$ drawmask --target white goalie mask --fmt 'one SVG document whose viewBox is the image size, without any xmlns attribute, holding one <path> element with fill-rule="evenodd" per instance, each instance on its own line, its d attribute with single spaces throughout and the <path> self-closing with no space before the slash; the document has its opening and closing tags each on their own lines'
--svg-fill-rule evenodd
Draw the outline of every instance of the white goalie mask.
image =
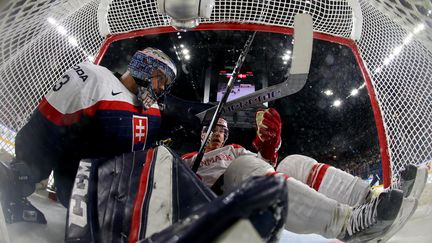
<svg viewBox="0 0 432 243">
<path fill-rule="evenodd" d="M 128 66 L 128 70 L 138 86 L 138 92 L 137 97 L 139 101 L 141 101 L 144 109 L 150 108 L 161 97 L 168 93 L 174 82 L 177 74 L 177 70 L 173 61 L 162 51 L 154 48 L 149 47 L 141 51 L 137 51 L 132 58 Z"/>
</svg>

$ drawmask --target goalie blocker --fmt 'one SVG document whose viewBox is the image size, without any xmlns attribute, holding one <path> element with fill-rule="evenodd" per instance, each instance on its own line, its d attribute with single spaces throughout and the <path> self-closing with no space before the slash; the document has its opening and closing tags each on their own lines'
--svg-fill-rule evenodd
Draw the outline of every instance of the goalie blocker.
<svg viewBox="0 0 432 243">
<path fill-rule="evenodd" d="M 166 147 L 160 146 L 154 149 L 126 154 L 110 159 L 86 160 L 81 161 L 74 184 L 68 212 L 66 235 L 65 242 L 133 242 L 145 240 L 153 242 L 163 242 L 174 237 L 179 241 L 187 242 L 191 239 L 200 242 L 212 241 L 231 228 L 242 219 L 249 219 L 259 236 L 266 241 L 276 241 L 285 221 L 286 213 L 287 188 L 284 180 L 274 177 L 263 177 L 251 179 L 229 193 L 225 197 L 217 198 L 175 154 Z"/>
</svg>

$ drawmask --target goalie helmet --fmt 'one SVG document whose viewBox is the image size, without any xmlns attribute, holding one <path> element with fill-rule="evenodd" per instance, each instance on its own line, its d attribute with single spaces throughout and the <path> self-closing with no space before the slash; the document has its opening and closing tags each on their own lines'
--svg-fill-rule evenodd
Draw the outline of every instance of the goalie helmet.
<svg viewBox="0 0 432 243">
<path fill-rule="evenodd" d="M 141 51 L 137 51 L 133 56 L 128 66 L 128 70 L 138 86 L 138 92 L 137 97 L 142 103 L 144 108 L 147 109 L 161 97 L 168 93 L 174 82 L 177 74 L 177 70 L 173 61 L 165 53 L 158 49 L 149 47 Z M 155 91 L 154 82 L 158 82 L 156 84 L 158 87 Z M 159 89 L 163 85 L 165 89 Z M 153 80 L 153 86 L 152 83 L 152 78 Z"/>
<path fill-rule="evenodd" d="M 223 118 L 219 118 L 216 124 L 216 126 L 223 128 L 224 132 L 224 140 L 222 146 L 224 145 L 228 138 L 229 132 L 228 125 L 227 121 Z M 205 138 L 208 128 L 208 126 L 203 126 L 201 133 L 201 142 L 203 142 Z"/>
</svg>

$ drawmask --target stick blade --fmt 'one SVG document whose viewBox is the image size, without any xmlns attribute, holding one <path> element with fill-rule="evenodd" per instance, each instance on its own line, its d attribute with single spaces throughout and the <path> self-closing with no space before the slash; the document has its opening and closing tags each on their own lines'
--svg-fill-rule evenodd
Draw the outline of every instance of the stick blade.
<svg viewBox="0 0 432 243">
<path fill-rule="evenodd" d="M 290 74 L 304 74 L 309 73 L 310 64 L 311 60 L 312 53 L 313 33 L 313 24 L 311 15 L 302 13 L 303 14 L 297 14 L 294 19 L 294 40 L 293 57 L 292 65 L 290 70 Z"/>
</svg>

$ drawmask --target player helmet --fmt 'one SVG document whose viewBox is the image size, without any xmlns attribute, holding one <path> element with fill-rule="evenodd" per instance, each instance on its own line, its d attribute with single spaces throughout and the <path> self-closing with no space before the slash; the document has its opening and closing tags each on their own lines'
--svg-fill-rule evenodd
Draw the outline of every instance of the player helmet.
<svg viewBox="0 0 432 243">
<path fill-rule="evenodd" d="M 227 121 L 223 118 L 218 118 L 218 120 L 216 124 L 216 126 L 222 127 L 224 131 L 224 138 L 223 145 L 227 141 L 229 133 L 228 125 Z M 204 140 L 208 129 L 208 126 L 203 126 L 201 133 L 201 143 Z"/>
<path fill-rule="evenodd" d="M 175 80 L 177 74 L 177 70 L 175 65 L 171 58 L 168 57 L 165 53 L 158 49 L 149 47 L 141 51 L 137 51 L 133 56 L 128 66 L 128 70 L 138 86 L 138 99 L 143 103 L 143 107 L 147 109 L 161 97 L 168 93 Z M 163 81 L 165 89 L 162 91 L 152 86 L 152 79 L 157 80 L 158 87 L 161 87 Z M 163 76 L 159 77 L 155 76 L 155 73 Z"/>
</svg>

